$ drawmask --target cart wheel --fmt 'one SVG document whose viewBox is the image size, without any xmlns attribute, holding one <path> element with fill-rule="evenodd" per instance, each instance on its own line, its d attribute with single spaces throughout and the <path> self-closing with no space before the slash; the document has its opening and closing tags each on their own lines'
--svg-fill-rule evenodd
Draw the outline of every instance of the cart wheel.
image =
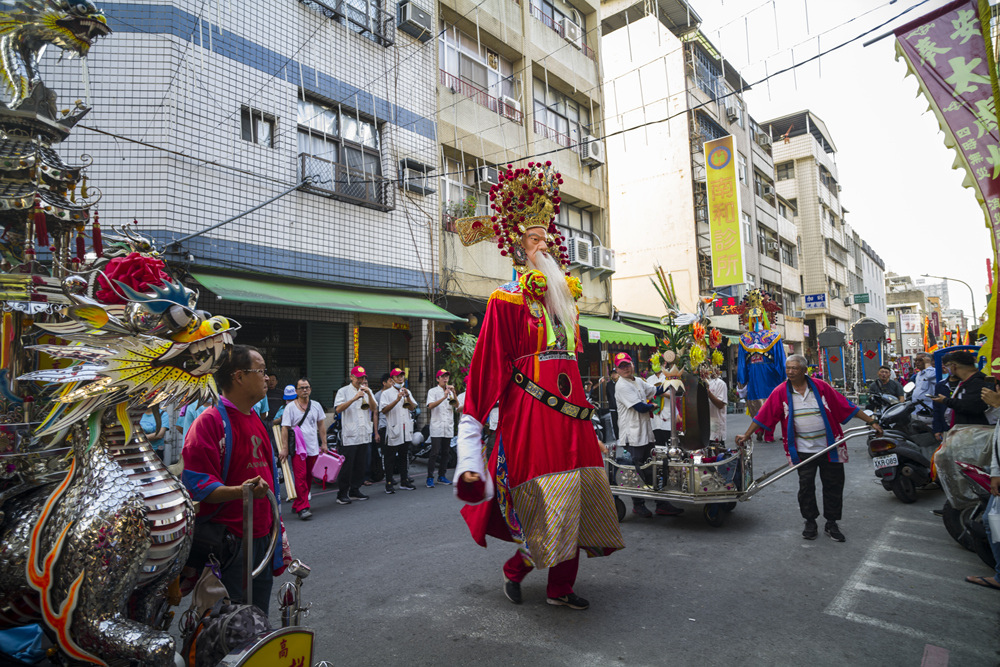
<svg viewBox="0 0 1000 667">
<path fill-rule="evenodd" d="M 703 516 L 708 524 L 714 527 L 720 527 L 724 522 L 723 505 L 716 503 L 704 505 L 703 512 Z"/>
<path fill-rule="evenodd" d="M 738 503 L 734 501 L 734 502 L 725 503 L 722 508 L 727 512 L 731 512 L 735 510 L 737 506 Z"/>
<path fill-rule="evenodd" d="M 623 521 L 626 515 L 626 506 L 623 500 L 619 496 L 614 496 L 615 505 L 618 521 L 621 522 Z"/>
</svg>

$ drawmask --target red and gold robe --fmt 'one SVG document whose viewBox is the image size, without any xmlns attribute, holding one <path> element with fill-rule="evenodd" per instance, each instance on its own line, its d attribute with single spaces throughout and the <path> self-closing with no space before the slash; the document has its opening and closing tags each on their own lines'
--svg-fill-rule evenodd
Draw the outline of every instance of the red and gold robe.
<svg viewBox="0 0 1000 667">
<path fill-rule="evenodd" d="M 497 492 L 491 500 L 461 509 L 475 541 L 485 547 L 487 535 L 516 543 L 529 564 L 544 568 L 575 557 L 581 547 L 591 556 L 604 555 L 624 547 L 602 457 L 591 421 L 567 416 L 534 397 L 511 380 L 515 368 L 544 389 L 589 412 L 590 407 L 584 391 L 575 354 L 581 347 L 577 328 L 573 353 L 567 352 L 564 334 L 549 346 L 541 304 L 524 295 L 517 281 L 502 286 L 491 295 L 471 365 L 464 412 L 482 425 L 499 399 L 499 432 L 486 470 Z"/>
</svg>

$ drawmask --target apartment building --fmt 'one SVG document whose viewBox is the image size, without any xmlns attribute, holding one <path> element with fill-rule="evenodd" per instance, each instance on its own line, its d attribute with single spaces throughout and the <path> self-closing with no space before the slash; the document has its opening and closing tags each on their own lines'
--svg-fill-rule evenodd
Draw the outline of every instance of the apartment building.
<svg viewBox="0 0 1000 667">
<path fill-rule="evenodd" d="M 924 349 L 923 327 L 925 318 L 929 318 L 932 307 L 925 292 L 918 288 L 911 277 L 888 272 L 885 278 L 885 288 L 887 301 L 890 348 L 896 356 L 912 356 Z"/>
<path fill-rule="evenodd" d="M 662 316 L 662 304 L 649 280 L 658 264 L 673 276 L 681 307 L 691 311 L 700 296 L 718 292 L 724 301 L 712 322 L 731 331 L 739 330 L 737 316 L 725 313 L 725 304 L 738 303 L 748 288 L 766 288 L 785 310 L 776 322 L 793 352 L 802 349 L 802 320 L 794 312 L 801 293 L 795 231 L 790 204 L 777 195 L 770 137 L 752 118 L 740 93 L 748 84 L 699 28 L 701 20 L 694 8 L 683 0 L 664 0 L 646 4 L 612 0 L 602 2 L 602 48 L 617 57 L 605 60 L 606 131 L 613 136 L 607 141 L 610 168 L 609 186 L 617 267 L 613 280 L 616 306 L 624 313 L 645 316 Z M 704 142 L 733 135 L 739 189 L 742 247 L 747 284 L 716 289 L 712 283 Z"/>
<path fill-rule="evenodd" d="M 281 385 L 310 374 L 314 399 L 329 407 L 350 366 L 358 361 L 373 378 L 395 366 L 412 368 L 410 383 L 418 393 L 427 380 L 420 372 L 431 364 L 435 329 L 463 319 L 441 308 L 439 196 L 429 175 L 437 169 L 440 154 L 436 124 L 437 43 L 429 43 L 433 6 L 416 1 L 404 12 L 380 0 L 243 0 L 167 0 L 147 2 L 100 2 L 114 33 L 94 46 L 89 59 L 89 88 L 70 67 L 50 67 L 56 56 L 46 58 L 46 80 L 67 100 L 90 97 L 95 109 L 60 150 L 65 155 L 85 153 L 94 157 L 90 183 L 104 192 L 98 209 L 104 229 L 138 220 L 137 231 L 154 238 L 168 260 L 187 270 L 191 285 L 200 289 L 200 308 L 233 317 L 241 326 L 237 342 L 258 345 Z"/>
<path fill-rule="evenodd" d="M 828 128 L 818 116 L 807 110 L 761 122 L 771 139 L 778 194 L 791 205 L 797 230 L 803 299 L 801 308 L 807 333 L 804 348 L 809 359 L 815 359 L 817 352 L 816 335 L 830 326 L 849 334 L 853 323 L 865 316 L 886 323 L 885 295 L 881 277 L 884 271 L 884 263 L 874 250 L 845 221 L 846 212 L 840 201 L 841 191 L 836 161 L 836 148 Z"/>
<path fill-rule="evenodd" d="M 529 161 L 548 161 L 564 176 L 557 225 L 567 238 L 572 272 L 582 280 L 584 295 L 579 304 L 583 314 L 610 316 L 611 276 L 615 266 L 615 250 L 609 245 L 606 155 L 601 137 L 603 112 L 598 33 L 598 3 L 586 0 L 441 0 L 437 5 L 437 45 L 436 104 L 440 169 L 441 285 L 449 310 L 480 321 L 490 292 L 512 277 L 511 263 L 488 242 L 464 248 L 455 232 L 454 220 L 468 215 L 489 215 L 488 192 L 505 165 L 526 166 Z"/>
</svg>

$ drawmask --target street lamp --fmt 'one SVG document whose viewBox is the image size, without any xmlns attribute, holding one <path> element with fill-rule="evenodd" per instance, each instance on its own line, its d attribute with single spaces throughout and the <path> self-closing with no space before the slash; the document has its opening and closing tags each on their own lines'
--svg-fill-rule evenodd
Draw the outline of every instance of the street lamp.
<svg viewBox="0 0 1000 667">
<path fill-rule="evenodd" d="M 970 291 L 970 297 L 972 301 L 973 318 L 977 328 L 979 324 L 978 313 L 975 308 L 974 292 L 971 286 L 966 282 L 962 280 L 949 277 L 926 274 L 922 274 L 922 277 L 926 277 L 935 278 L 943 280 L 949 280 L 961 283 L 967 287 Z"/>
</svg>

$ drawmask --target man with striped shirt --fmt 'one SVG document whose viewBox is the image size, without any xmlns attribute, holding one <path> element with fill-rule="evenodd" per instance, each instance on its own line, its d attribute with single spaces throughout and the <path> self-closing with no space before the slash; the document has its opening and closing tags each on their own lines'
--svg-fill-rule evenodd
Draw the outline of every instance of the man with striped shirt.
<svg viewBox="0 0 1000 667">
<path fill-rule="evenodd" d="M 815 476 L 818 469 L 823 488 L 823 515 L 826 520 L 825 532 L 833 541 L 844 542 L 845 538 L 837 523 L 841 518 L 845 476 L 843 464 L 847 461 L 847 448 L 842 444 L 822 457 L 816 454 L 844 435 L 840 426 L 856 416 L 870 425 L 879 436 L 883 433 L 881 427 L 870 415 L 860 412 L 858 407 L 822 380 L 807 377 L 807 361 L 802 355 L 790 355 L 786 362 L 787 381 L 774 389 L 754 418 L 746 433 L 736 437 L 737 446 L 748 440 L 759 427 L 771 431 L 780 421 L 783 425 L 783 436 L 786 453 L 792 464 L 808 461 L 798 469 L 799 481 L 798 503 L 805 523 L 802 537 L 813 541 L 818 535 L 817 519 L 819 515 L 815 489 Z"/>
</svg>

